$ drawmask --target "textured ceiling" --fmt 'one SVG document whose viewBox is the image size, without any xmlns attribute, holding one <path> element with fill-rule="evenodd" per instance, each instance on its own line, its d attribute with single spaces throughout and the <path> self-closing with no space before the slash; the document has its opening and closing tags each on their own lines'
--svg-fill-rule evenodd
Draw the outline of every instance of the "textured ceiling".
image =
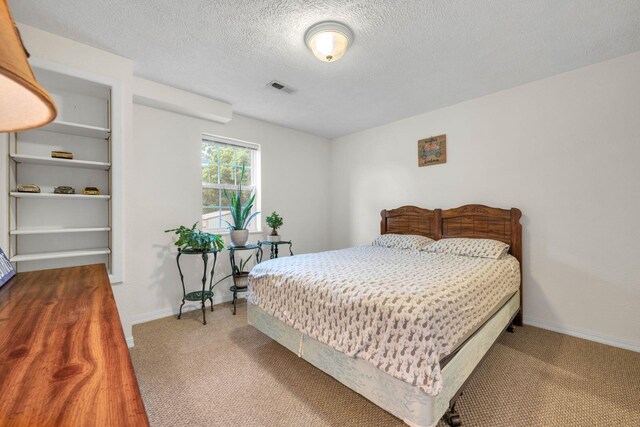
<svg viewBox="0 0 640 427">
<path fill-rule="evenodd" d="M 136 75 L 231 103 L 235 112 L 331 138 L 392 121 L 640 50 L 640 0 L 407 0 L 403 1 L 385 0 L 217 0 L 9 0 L 16 20 L 133 59 Z M 314 58 L 304 45 L 303 34 L 310 25 L 326 19 L 343 21 L 355 31 L 355 44 L 337 63 L 324 63 Z M 274 78 L 299 90 L 288 96 L 265 87 Z"/>
</svg>

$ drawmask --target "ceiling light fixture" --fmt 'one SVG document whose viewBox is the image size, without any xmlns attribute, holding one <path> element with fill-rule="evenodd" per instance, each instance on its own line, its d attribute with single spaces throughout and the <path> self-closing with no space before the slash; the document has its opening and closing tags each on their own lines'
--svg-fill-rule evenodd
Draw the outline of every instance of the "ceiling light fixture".
<svg viewBox="0 0 640 427">
<path fill-rule="evenodd" d="M 11 16 L 6 0 L 0 0 L 0 132 L 18 131 L 42 126 L 52 121 L 56 116 L 57 111 L 54 102 L 47 93 L 37 82 L 27 59 L 28 55 L 23 45 L 17 28 Z"/>
<path fill-rule="evenodd" d="M 305 42 L 316 57 L 321 60 L 327 62 L 335 62 L 343 56 L 348 48 L 353 44 L 354 36 L 350 28 L 341 23 L 333 21 L 326 21 L 315 24 L 306 31 L 305 36 Z"/>
</svg>

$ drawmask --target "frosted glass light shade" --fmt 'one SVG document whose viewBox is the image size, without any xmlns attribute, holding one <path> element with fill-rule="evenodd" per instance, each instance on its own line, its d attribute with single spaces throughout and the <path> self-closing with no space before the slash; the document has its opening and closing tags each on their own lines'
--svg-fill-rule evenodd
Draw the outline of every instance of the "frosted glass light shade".
<svg viewBox="0 0 640 427">
<path fill-rule="evenodd" d="M 346 25 L 336 22 L 329 21 L 317 24 L 308 29 L 305 35 L 305 41 L 307 45 L 318 59 L 327 62 L 334 62 L 342 57 L 353 42 L 353 33 Z"/>
<path fill-rule="evenodd" d="M 45 125 L 55 119 L 57 112 L 53 101 L 48 94 L 37 82 L 27 59 L 27 55 L 14 22 L 11 16 L 6 0 L 0 0 L 0 132 L 11 132 L 29 129 Z"/>
</svg>

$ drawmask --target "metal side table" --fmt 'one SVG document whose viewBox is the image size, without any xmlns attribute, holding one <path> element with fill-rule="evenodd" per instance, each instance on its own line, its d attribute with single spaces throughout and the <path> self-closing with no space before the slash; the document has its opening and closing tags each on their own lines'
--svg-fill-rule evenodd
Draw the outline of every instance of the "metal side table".
<svg viewBox="0 0 640 427">
<path fill-rule="evenodd" d="M 216 249 L 211 249 L 207 251 L 201 251 L 183 250 L 179 249 L 176 259 L 181 281 L 183 292 L 183 297 L 179 312 L 178 319 L 180 319 L 182 314 L 182 309 L 186 301 L 200 301 L 203 318 L 203 324 L 206 325 L 205 304 L 206 299 L 210 301 L 211 311 L 213 311 L 213 287 L 216 286 L 212 283 L 214 276 L 218 250 Z M 202 279 L 202 291 L 198 291 L 187 293 L 184 282 L 184 278 L 180 264 L 180 257 L 183 255 L 201 255 L 204 266 L 204 271 Z M 213 254 L 213 264 L 211 269 L 211 273 L 208 290 L 206 288 L 207 270 L 209 257 L 209 254 Z"/>
<path fill-rule="evenodd" d="M 275 242 L 267 241 L 260 241 L 257 245 L 261 247 L 263 246 L 270 246 L 270 259 L 274 259 L 278 258 L 278 253 L 279 253 L 278 249 L 279 245 L 287 245 L 290 253 L 290 257 L 294 255 L 292 251 L 292 241 L 279 241 Z"/>
<path fill-rule="evenodd" d="M 233 284 L 230 288 L 230 291 L 233 292 L 233 315 L 236 315 L 236 308 L 237 294 L 240 293 L 247 292 L 246 277 L 249 273 L 240 271 L 236 264 L 235 255 L 235 251 L 255 251 L 255 263 L 261 263 L 263 250 L 259 245 L 253 244 L 248 244 L 244 246 L 229 246 L 227 247 L 230 257 L 231 271 L 232 271 L 231 275 L 233 279 Z M 244 281 L 244 283 L 240 282 Z"/>
</svg>

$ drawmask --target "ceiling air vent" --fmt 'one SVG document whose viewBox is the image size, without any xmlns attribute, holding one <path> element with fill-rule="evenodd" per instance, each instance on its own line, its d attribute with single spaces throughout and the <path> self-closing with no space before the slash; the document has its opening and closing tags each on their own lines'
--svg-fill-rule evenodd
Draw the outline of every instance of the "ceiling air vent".
<svg viewBox="0 0 640 427">
<path fill-rule="evenodd" d="M 296 89 L 289 87 L 282 83 L 275 80 L 273 80 L 267 84 L 267 86 L 280 92 L 291 94 L 297 91 L 296 90 Z"/>
</svg>

